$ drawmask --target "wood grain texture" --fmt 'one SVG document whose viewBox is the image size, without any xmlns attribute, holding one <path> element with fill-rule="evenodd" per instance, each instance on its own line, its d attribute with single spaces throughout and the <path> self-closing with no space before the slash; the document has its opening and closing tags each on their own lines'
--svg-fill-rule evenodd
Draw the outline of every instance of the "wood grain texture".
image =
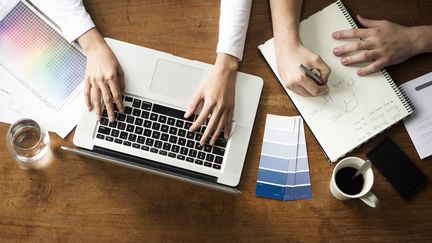
<svg viewBox="0 0 432 243">
<path fill-rule="evenodd" d="M 87 241 L 124 242 L 151 241 L 205 241 L 276 242 L 376 241 L 395 242 L 432 241 L 432 189 L 429 184 L 410 202 L 405 202 L 374 167 L 375 183 L 373 190 L 382 202 L 378 209 L 371 209 L 358 200 L 340 202 L 331 196 L 328 186 L 333 167 L 326 160 L 310 130 L 306 129 L 306 135 L 312 182 L 313 200 L 283 202 L 255 197 L 255 187 L 266 114 L 299 115 L 282 89 L 256 47 L 272 36 L 268 1 L 254 1 L 241 71 L 261 76 L 265 82 L 250 143 L 240 187 L 244 194 L 237 197 L 133 170 L 65 153 L 58 149 L 63 145 L 72 145 L 73 132 L 64 141 L 52 133 L 52 164 L 44 170 L 33 172 L 19 169 L 6 150 L 5 139 L 0 139 L 0 241 L 76 242 Z M 103 35 L 188 58 L 210 63 L 214 62 L 218 28 L 219 1 L 185 0 L 86 0 L 85 4 Z M 387 19 L 406 25 L 432 24 L 432 1 L 426 0 L 410 1 L 401 0 L 365 1 L 346 1 L 354 13 L 377 19 Z M 390 136 L 428 177 L 432 179 L 432 158 L 420 160 L 402 123 L 400 123 L 351 153 L 364 158 L 366 153 L 385 136 Z M 432 54 L 424 54 L 387 69 L 398 85 L 431 70 Z M 332 2 L 328 0 L 304 1 L 302 19 L 309 16 Z M 8 124 L 0 124 L 0 134 L 4 135 L 8 128 Z"/>
</svg>

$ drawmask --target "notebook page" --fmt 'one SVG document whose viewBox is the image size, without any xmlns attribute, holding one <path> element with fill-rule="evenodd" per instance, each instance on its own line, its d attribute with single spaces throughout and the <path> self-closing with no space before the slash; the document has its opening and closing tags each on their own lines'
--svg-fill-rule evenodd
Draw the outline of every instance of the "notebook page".
<svg viewBox="0 0 432 243">
<path fill-rule="evenodd" d="M 354 40 L 346 41 L 334 40 L 331 35 L 334 31 L 352 28 L 350 24 L 337 4 L 334 3 L 300 23 L 300 35 L 303 42 L 306 46 L 316 52 L 329 65 L 332 70 L 328 83 L 330 90 L 328 94 L 317 97 L 302 97 L 287 89 L 286 91 L 305 120 L 332 163 L 345 154 L 385 129 L 410 114 L 393 88 L 381 71 L 365 77 L 359 77 L 356 73 L 358 66 L 347 67 L 342 65 L 339 58 L 335 57 L 331 51 L 335 47 L 348 43 Z M 280 81 L 277 70 L 273 39 L 258 47 Z"/>
</svg>

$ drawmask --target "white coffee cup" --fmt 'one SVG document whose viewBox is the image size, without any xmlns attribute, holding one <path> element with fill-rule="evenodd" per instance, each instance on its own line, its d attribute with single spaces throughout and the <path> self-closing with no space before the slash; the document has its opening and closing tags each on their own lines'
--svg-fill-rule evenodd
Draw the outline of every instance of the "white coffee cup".
<svg viewBox="0 0 432 243">
<path fill-rule="evenodd" d="M 337 172 L 343 168 L 350 167 L 358 169 L 366 162 L 364 160 L 357 157 L 348 157 L 343 159 L 335 166 L 330 182 L 330 190 L 333 195 L 338 199 L 343 201 L 358 198 L 371 207 L 375 208 L 379 204 L 379 200 L 371 191 L 372 186 L 374 181 L 373 173 L 371 168 L 366 169 L 366 170 L 361 172 L 364 179 L 364 182 L 361 190 L 358 194 L 350 195 L 345 193 L 337 186 L 336 181 L 336 176 Z"/>
</svg>

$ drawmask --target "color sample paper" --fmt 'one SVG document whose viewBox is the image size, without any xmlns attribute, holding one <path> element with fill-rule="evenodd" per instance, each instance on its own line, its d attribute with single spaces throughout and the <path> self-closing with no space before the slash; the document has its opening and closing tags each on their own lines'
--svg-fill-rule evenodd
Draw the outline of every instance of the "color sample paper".
<svg viewBox="0 0 432 243">
<path fill-rule="evenodd" d="M 86 58 L 82 52 L 74 45 L 68 42 L 47 22 L 26 3 L 19 1 L 0 21 L 0 64 L 6 69 L 29 90 L 47 105 L 56 110 L 60 110 L 66 106 L 79 92 L 84 79 Z"/>
<path fill-rule="evenodd" d="M 307 152 L 305 140 L 303 121 L 301 117 L 297 116 L 293 117 L 279 116 L 267 114 L 266 124 L 257 181 L 256 194 L 259 196 L 281 200 L 292 200 L 307 199 L 311 198 L 311 188 Z"/>
</svg>

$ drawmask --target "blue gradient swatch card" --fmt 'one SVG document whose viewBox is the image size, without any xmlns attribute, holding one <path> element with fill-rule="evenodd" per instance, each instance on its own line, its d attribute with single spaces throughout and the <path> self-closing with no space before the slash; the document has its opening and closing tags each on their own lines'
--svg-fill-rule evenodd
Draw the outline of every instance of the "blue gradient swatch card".
<svg viewBox="0 0 432 243">
<path fill-rule="evenodd" d="M 303 122 L 302 118 L 298 116 L 292 117 L 271 115 L 267 114 L 266 124 L 257 181 L 256 194 L 259 196 L 281 200 L 292 200 L 307 199 L 311 198 L 311 190 L 308 161 Z"/>
</svg>

